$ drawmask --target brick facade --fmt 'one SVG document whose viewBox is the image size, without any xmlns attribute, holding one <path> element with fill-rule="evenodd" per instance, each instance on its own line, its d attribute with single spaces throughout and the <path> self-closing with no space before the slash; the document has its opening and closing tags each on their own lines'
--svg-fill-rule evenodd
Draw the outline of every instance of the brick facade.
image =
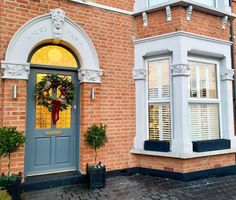
<svg viewBox="0 0 236 200">
<path fill-rule="evenodd" d="M 229 40 L 229 22 L 226 26 L 226 30 L 222 30 L 221 25 L 221 18 L 198 11 L 193 11 L 190 22 L 186 21 L 185 9 L 182 7 L 174 7 L 172 10 L 172 21 L 166 22 L 166 15 L 164 10 L 153 12 L 148 15 L 148 26 L 144 28 L 141 15 L 135 17 L 80 4 L 66 0 L 55 1 L 53 0 L 18 0 L 10 1 L 2 0 L 0 4 L 0 60 L 4 60 L 7 47 L 11 39 L 17 30 L 25 23 L 33 18 L 46 13 L 51 9 L 60 8 L 64 10 L 67 16 L 73 20 L 84 29 L 92 41 L 97 51 L 101 68 L 104 72 L 101 84 L 94 84 L 82 83 L 80 86 L 80 168 L 83 173 L 87 162 L 93 163 L 93 151 L 85 145 L 84 135 L 89 124 L 96 123 L 105 123 L 107 127 L 109 141 L 104 148 L 98 151 L 98 160 L 102 161 L 106 164 L 108 171 L 112 170 L 136 167 L 143 167 L 184 173 L 219 167 L 235 165 L 235 154 L 229 154 L 188 159 L 183 159 L 137 155 L 130 153 L 133 143 L 135 135 L 135 86 L 132 77 L 132 72 L 134 65 L 134 51 L 133 38 L 144 38 L 179 31 L 184 31 L 225 40 Z M 26 115 L 26 95 L 27 81 L 21 80 L 0 80 L 0 125 L 9 126 L 17 126 L 19 130 L 25 131 Z M 129 11 L 133 10 L 134 1 L 116 0 L 98 0 L 93 2 Z M 23 148 L 12 156 L 12 172 L 24 171 L 24 150 Z M 19 96 L 16 100 L 12 98 L 12 88 L 15 83 L 18 87 L 18 92 Z M 0 172 L 5 172 L 7 168 L 7 161 L 4 157 L 0 164 Z M 95 89 L 96 99 L 92 101 L 88 94 L 91 88 Z"/>
</svg>

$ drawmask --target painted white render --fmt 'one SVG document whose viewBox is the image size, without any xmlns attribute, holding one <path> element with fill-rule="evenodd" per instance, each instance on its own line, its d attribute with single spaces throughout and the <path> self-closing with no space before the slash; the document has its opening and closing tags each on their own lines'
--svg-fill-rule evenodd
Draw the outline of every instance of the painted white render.
<svg viewBox="0 0 236 200">
<path fill-rule="evenodd" d="M 133 153 L 144 152 L 144 141 L 148 139 L 147 126 L 148 128 L 147 115 L 147 108 L 145 105 L 147 104 L 146 69 L 146 61 L 151 58 L 157 58 L 163 56 L 171 56 L 172 84 L 172 97 L 171 101 L 172 107 L 172 121 L 173 125 L 172 136 L 172 152 L 168 153 L 156 154 L 168 156 L 168 154 L 177 156 L 178 157 L 190 157 L 196 154 L 192 150 L 192 143 L 188 112 L 189 108 L 188 85 L 189 72 L 188 61 L 190 57 L 209 60 L 209 62 L 213 61 L 219 63 L 219 83 L 221 92 L 220 95 L 222 109 L 220 110 L 221 116 L 221 138 L 231 140 L 231 151 L 236 151 L 236 146 L 234 132 L 233 110 L 232 83 L 231 56 L 231 42 L 180 31 L 173 33 L 142 39 L 134 41 L 135 47 L 135 53 L 134 76 L 136 90 L 136 136 L 134 142 L 134 148 Z"/>
</svg>

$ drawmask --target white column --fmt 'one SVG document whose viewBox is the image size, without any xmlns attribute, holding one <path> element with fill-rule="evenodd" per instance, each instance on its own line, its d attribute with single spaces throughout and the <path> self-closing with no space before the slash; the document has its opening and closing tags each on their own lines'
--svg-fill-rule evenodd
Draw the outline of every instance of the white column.
<svg viewBox="0 0 236 200">
<path fill-rule="evenodd" d="M 146 77 L 146 71 L 143 69 L 134 69 L 133 72 L 133 78 L 135 81 L 135 87 L 136 107 L 136 135 L 134 141 L 134 148 L 137 149 L 143 149 L 144 147 L 144 141 L 147 140 L 146 127 L 146 94 L 145 96 L 146 85 L 145 81 Z"/>
<path fill-rule="evenodd" d="M 234 124 L 233 109 L 234 111 L 233 99 L 232 82 L 234 74 L 234 70 L 225 68 L 224 67 L 221 71 L 221 104 L 223 109 L 222 110 L 222 133 L 223 139 L 227 139 L 231 140 L 231 147 L 234 149 L 236 149 L 236 139 L 234 135 Z"/>
<path fill-rule="evenodd" d="M 172 152 L 179 155 L 187 154 L 192 153 L 192 146 L 191 135 L 189 127 L 188 106 L 188 79 L 190 72 L 188 64 L 173 64 L 171 68 L 172 68 L 173 92 L 172 99 L 173 105 L 172 103 L 173 110 L 172 108 L 173 116 L 173 129 L 172 148 Z"/>
</svg>

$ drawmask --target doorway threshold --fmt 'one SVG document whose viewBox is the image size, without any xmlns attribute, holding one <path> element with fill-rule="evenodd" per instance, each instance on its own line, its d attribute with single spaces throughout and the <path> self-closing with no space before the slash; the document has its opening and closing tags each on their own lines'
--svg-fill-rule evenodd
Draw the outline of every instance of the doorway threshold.
<svg viewBox="0 0 236 200">
<path fill-rule="evenodd" d="M 54 173 L 48 174 L 31 176 L 27 176 L 22 184 L 22 192 L 26 192 L 38 190 L 48 189 L 62 186 L 71 185 L 72 185 L 84 182 L 85 180 L 85 175 L 82 174 L 78 171 L 72 171 L 68 172 Z"/>
</svg>

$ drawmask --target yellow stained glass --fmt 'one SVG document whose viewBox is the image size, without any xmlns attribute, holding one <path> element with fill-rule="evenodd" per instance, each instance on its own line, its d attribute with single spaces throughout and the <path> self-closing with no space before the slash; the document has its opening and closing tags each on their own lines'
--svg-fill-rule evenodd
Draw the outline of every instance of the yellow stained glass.
<svg viewBox="0 0 236 200">
<path fill-rule="evenodd" d="M 56 66 L 71 67 L 76 68 L 78 67 L 76 59 L 74 57 L 71 52 L 64 48 L 60 46 L 54 45 L 47 45 L 37 50 L 33 55 L 30 62 L 32 64 L 48 65 L 52 66 Z"/>
<path fill-rule="evenodd" d="M 41 105 L 37 105 L 37 102 L 36 104 L 36 129 L 45 128 L 51 128 L 51 112 L 49 112 L 47 108 Z M 41 81 L 43 77 L 47 75 L 48 74 L 37 74 L 36 81 L 37 83 Z M 51 94 L 52 92 L 50 89 L 49 93 Z"/>
<path fill-rule="evenodd" d="M 47 108 L 41 105 L 37 105 L 36 103 L 36 129 L 47 128 L 47 129 L 52 128 L 52 121 L 51 112 L 49 112 Z M 56 128 L 70 128 L 71 126 L 71 106 L 68 106 L 67 110 L 60 111 L 59 115 L 59 119 L 56 124 Z M 41 81 L 43 77 L 47 75 L 48 74 L 37 74 L 37 75 L 36 79 L 37 83 Z M 61 96 L 60 95 L 60 91 L 58 89 L 56 92 L 54 90 L 54 94 L 55 92 L 57 97 Z M 50 88 L 49 92 L 51 96 L 53 91 Z M 65 76 L 69 79 L 67 80 L 71 80 L 71 76 Z M 61 77 L 66 77 L 62 75 Z"/>
</svg>

